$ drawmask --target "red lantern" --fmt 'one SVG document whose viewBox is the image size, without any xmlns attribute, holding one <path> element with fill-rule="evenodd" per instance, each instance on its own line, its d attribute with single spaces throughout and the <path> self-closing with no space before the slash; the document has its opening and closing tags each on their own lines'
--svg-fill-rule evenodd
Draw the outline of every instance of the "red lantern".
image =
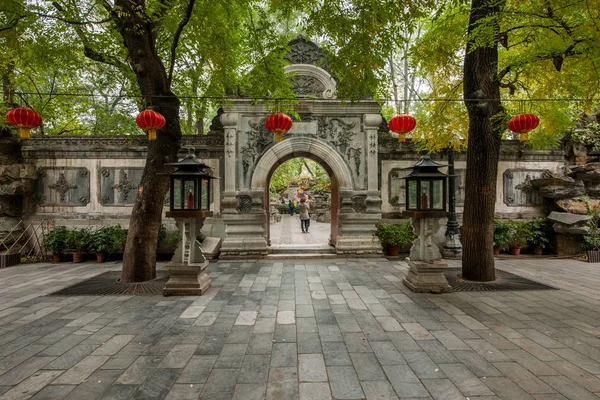
<svg viewBox="0 0 600 400">
<path fill-rule="evenodd" d="M 19 128 L 21 138 L 30 138 L 30 129 L 40 126 L 42 122 L 42 118 L 38 113 L 33 110 L 26 107 L 22 107 L 11 110 L 6 113 L 6 117 L 9 123 Z"/>
<path fill-rule="evenodd" d="M 508 128 L 513 132 L 520 134 L 520 141 L 528 141 L 528 133 L 538 127 L 539 123 L 539 119 L 536 115 L 532 114 L 522 114 L 514 116 L 508 123 Z"/>
<path fill-rule="evenodd" d="M 144 110 L 137 116 L 136 120 L 136 124 L 143 130 L 148 132 L 148 140 L 156 140 L 156 131 L 164 127 L 166 123 L 164 116 L 157 112 L 152 110 Z"/>
<path fill-rule="evenodd" d="M 265 121 L 265 125 L 266 129 L 275 134 L 275 142 L 281 142 L 283 138 L 283 134 L 290 130 L 293 124 L 292 119 L 288 116 L 282 113 L 275 113 L 267 117 Z"/>
<path fill-rule="evenodd" d="M 397 115 L 391 118 L 388 125 L 390 130 L 398 134 L 398 142 L 405 142 L 405 135 L 416 127 L 416 119 L 410 115 L 402 114 L 401 115 Z"/>
</svg>

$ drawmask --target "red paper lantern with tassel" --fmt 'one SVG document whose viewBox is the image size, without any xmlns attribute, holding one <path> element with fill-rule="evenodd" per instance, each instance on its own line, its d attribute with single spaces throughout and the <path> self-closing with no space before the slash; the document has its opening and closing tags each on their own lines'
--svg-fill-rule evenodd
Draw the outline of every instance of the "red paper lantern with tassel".
<svg viewBox="0 0 600 400">
<path fill-rule="evenodd" d="M 136 124 L 143 130 L 148 132 L 148 140 L 156 140 L 156 131 L 164 127 L 166 123 L 164 116 L 157 112 L 152 110 L 144 110 L 137 116 L 136 120 Z"/>
<path fill-rule="evenodd" d="M 513 132 L 520 134 L 520 141 L 527 141 L 529 132 L 537 128 L 539 124 L 539 119 L 536 115 L 532 114 L 522 114 L 514 116 L 508 123 L 508 128 Z"/>
<path fill-rule="evenodd" d="M 281 142 L 283 139 L 283 134 L 289 131 L 292 127 L 293 123 L 292 119 L 288 116 L 282 113 L 275 113 L 267 117 L 265 121 L 265 125 L 266 129 L 275 134 L 275 142 Z"/>
<path fill-rule="evenodd" d="M 22 107 L 11 110 L 6 113 L 6 117 L 9 123 L 19 128 L 21 138 L 30 138 L 30 129 L 35 128 L 40 126 L 42 122 L 42 118 L 38 113 L 31 109 L 26 107 Z"/>
<path fill-rule="evenodd" d="M 390 131 L 397 133 L 399 142 L 405 142 L 405 135 L 416 127 L 416 120 L 412 115 L 400 114 L 402 115 L 397 115 L 391 118 L 388 124 Z"/>
</svg>

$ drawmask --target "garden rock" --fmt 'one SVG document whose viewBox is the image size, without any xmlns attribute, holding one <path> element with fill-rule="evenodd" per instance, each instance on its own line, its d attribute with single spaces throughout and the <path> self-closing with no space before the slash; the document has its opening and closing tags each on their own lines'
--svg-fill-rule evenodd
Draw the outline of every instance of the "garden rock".
<svg viewBox="0 0 600 400">
<path fill-rule="evenodd" d="M 552 212 L 547 218 L 549 221 L 554 222 L 553 228 L 556 233 L 576 235 L 581 234 L 589 234 L 588 222 L 593 218 L 589 215 L 584 215 L 568 213 Z"/>
<path fill-rule="evenodd" d="M 600 200 L 590 200 L 586 202 L 580 200 L 568 199 L 560 199 L 555 202 L 555 205 L 561 210 L 568 213 L 583 215 L 587 215 L 588 211 L 588 203 L 592 210 L 600 210 Z M 589 189 L 588 192 L 589 195 Z"/>
</svg>

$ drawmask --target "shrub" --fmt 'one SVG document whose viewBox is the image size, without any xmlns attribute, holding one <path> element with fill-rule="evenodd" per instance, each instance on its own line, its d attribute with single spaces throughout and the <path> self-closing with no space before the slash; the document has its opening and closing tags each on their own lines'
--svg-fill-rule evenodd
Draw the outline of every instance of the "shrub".
<svg viewBox="0 0 600 400">
<path fill-rule="evenodd" d="M 91 233 L 91 236 L 89 250 L 95 253 L 103 253 L 105 254 L 110 253 L 114 246 L 114 228 L 120 229 L 120 226 L 113 227 L 109 226 L 104 226 Z"/>
<path fill-rule="evenodd" d="M 511 226 L 511 221 L 495 218 L 494 221 L 494 229 L 493 238 L 494 246 L 497 246 L 501 248 L 508 246 L 510 240 Z"/>
<path fill-rule="evenodd" d="M 508 246 L 516 248 L 521 248 L 526 246 L 530 235 L 530 230 L 528 222 L 524 221 L 511 220 L 508 221 L 510 228 L 510 232 Z"/>
<path fill-rule="evenodd" d="M 66 242 L 66 248 L 75 253 L 86 253 L 89 249 L 91 241 L 91 232 L 89 228 L 81 228 L 68 231 Z"/>
<path fill-rule="evenodd" d="M 384 247 L 395 246 L 404 247 L 410 244 L 415 240 L 416 236 L 413 232 L 412 227 L 410 223 L 394 224 L 379 223 L 377 226 L 376 235 Z"/>
<path fill-rule="evenodd" d="M 67 244 L 66 243 L 69 232 L 65 226 L 58 226 L 45 233 L 43 237 L 43 241 L 45 249 L 55 254 L 60 254 L 64 252 L 66 248 Z"/>
<path fill-rule="evenodd" d="M 584 235 L 583 240 L 581 245 L 584 250 L 592 251 L 596 251 L 600 250 L 600 211 L 594 210 L 588 207 L 588 212 L 592 217 L 588 223 L 588 227 L 589 233 Z"/>
<path fill-rule="evenodd" d="M 550 247 L 550 241 L 548 237 L 548 231 L 547 222 L 546 218 L 542 217 L 536 217 L 538 218 L 533 218 L 527 221 L 528 226 L 529 230 L 529 234 L 527 240 L 528 244 L 534 247 L 545 248 Z"/>
</svg>

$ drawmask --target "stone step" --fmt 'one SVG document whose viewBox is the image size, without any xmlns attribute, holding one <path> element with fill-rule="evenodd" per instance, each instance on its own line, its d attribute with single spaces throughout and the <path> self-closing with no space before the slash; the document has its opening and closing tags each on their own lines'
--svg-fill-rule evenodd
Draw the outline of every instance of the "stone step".
<svg viewBox="0 0 600 400">
<path fill-rule="evenodd" d="M 331 259 L 339 257 L 334 253 L 317 253 L 313 252 L 307 253 L 301 253 L 287 253 L 269 254 L 265 256 L 265 260 L 275 261 L 278 260 L 299 260 L 322 259 Z"/>
<path fill-rule="evenodd" d="M 274 255 L 281 254 L 335 254 L 335 248 L 331 246 L 325 245 L 305 244 L 285 245 L 282 244 L 278 245 L 274 245 L 269 248 L 269 253 Z"/>
</svg>

